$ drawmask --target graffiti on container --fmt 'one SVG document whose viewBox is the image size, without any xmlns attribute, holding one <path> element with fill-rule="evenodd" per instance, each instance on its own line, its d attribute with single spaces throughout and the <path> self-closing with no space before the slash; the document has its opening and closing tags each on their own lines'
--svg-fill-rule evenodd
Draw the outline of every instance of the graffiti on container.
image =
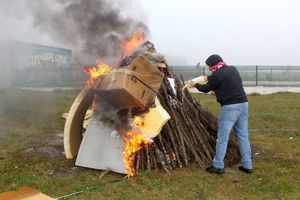
<svg viewBox="0 0 300 200">
<path fill-rule="evenodd" d="M 43 53 L 34 54 L 30 53 L 24 54 L 19 56 L 18 61 L 18 63 L 20 68 L 37 67 L 45 67 L 45 65 L 58 66 L 66 67 L 68 64 L 68 54 L 61 54 L 50 52 L 45 52 Z"/>
</svg>

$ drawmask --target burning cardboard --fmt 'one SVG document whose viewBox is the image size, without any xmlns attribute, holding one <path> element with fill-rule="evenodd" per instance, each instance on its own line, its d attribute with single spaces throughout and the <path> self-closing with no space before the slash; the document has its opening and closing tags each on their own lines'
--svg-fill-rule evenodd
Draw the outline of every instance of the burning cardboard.
<svg viewBox="0 0 300 200">
<path fill-rule="evenodd" d="M 149 61 L 144 56 L 140 56 L 134 60 L 130 66 L 116 70 L 110 70 L 106 65 L 98 64 L 93 68 L 85 71 L 91 74 L 91 78 L 88 82 L 88 86 L 93 88 L 91 89 L 86 88 L 82 90 L 72 106 L 67 119 L 65 127 L 65 150 L 67 158 L 72 158 L 78 154 L 76 161 L 76 165 L 84 167 L 107 170 L 133 175 L 131 168 L 134 153 L 141 148 L 142 142 L 149 143 L 154 137 L 158 135 L 163 126 L 170 118 L 167 112 L 161 107 L 158 100 L 154 101 L 164 75 Z M 135 108 L 139 108 L 139 110 L 149 110 L 143 113 L 141 117 L 144 121 L 143 126 L 137 127 L 129 126 L 128 117 L 132 113 L 126 113 L 122 123 L 120 117 L 117 113 L 123 109 L 130 111 Z M 88 108 L 91 104 L 93 94 L 95 99 L 94 104 L 93 114 L 83 138 L 82 133 L 83 120 Z"/>
<path fill-rule="evenodd" d="M 133 108 L 137 107 L 143 109 L 148 108 L 154 103 L 154 99 L 159 89 L 162 82 L 164 76 L 147 58 L 143 56 L 139 56 L 128 66 L 117 70 L 111 71 L 103 76 L 99 77 L 94 87 L 97 93 L 103 98 L 120 108 Z"/>
<path fill-rule="evenodd" d="M 140 108 L 144 109 L 154 103 L 154 99 L 156 95 L 149 86 L 144 83 L 137 75 L 137 74 L 130 70 L 126 69 L 118 69 L 120 70 L 113 71 L 103 76 L 102 80 L 99 85 L 96 89 L 96 93 L 104 99 L 114 105 L 120 108 Z"/>
<path fill-rule="evenodd" d="M 146 85 L 151 88 L 151 89 L 157 93 L 158 93 L 162 83 L 164 76 L 164 74 L 152 63 L 146 58 L 146 56 L 141 55 L 134 59 L 127 67 L 128 69 L 133 71 L 139 79 L 143 81 L 145 85 Z"/>
</svg>

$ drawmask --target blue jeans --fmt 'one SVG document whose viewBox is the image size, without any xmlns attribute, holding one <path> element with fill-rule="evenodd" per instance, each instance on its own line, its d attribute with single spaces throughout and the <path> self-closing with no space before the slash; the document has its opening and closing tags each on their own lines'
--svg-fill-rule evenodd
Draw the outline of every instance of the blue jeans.
<svg viewBox="0 0 300 200">
<path fill-rule="evenodd" d="M 246 103 L 241 103 L 221 106 L 221 111 L 218 120 L 218 129 L 216 145 L 216 153 L 213 160 L 213 166 L 217 168 L 224 169 L 224 160 L 227 148 L 228 141 L 231 129 L 233 128 L 235 132 L 237 139 L 239 147 L 240 154 L 242 158 L 241 159 L 241 163 L 243 167 L 248 169 L 252 169 L 251 150 L 249 141 L 248 130 L 248 102 L 244 102 Z"/>
</svg>

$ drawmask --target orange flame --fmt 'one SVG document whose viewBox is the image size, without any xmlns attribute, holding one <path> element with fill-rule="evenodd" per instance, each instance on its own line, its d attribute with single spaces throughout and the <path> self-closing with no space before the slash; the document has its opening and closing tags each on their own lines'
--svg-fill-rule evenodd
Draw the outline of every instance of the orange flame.
<svg viewBox="0 0 300 200">
<path fill-rule="evenodd" d="M 93 85 L 95 80 L 96 79 L 100 76 L 104 74 L 109 72 L 111 69 L 112 68 L 107 65 L 102 63 L 101 64 L 100 60 L 97 60 L 96 65 L 90 68 L 85 67 L 84 69 L 83 69 L 86 74 L 89 75 L 89 78 L 87 82 L 87 86 L 90 88 L 92 88 Z"/>
<path fill-rule="evenodd" d="M 132 55 L 135 49 L 139 47 L 144 41 L 144 32 L 140 32 L 138 33 L 133 33 L 131 39 L 122 41 L 120 42 L 120 46 L 124 57 L 126 57 Z"/>
<path fill-rule="evenodd" d="M 139 128 L 144 126 L 143 118 L 141 117 L 136 116 L 136 118 L 135 116 L 132 123 L 134 127 L 138 127 Z"/>
<path fill-rule="evenodd" d="M 132 129 L 128 132 L 126 137 L 123 133 L 121 135 L 125 143 L 125 145 L 123 153 L 123 160 L 125 164 L 125 168 L 127 176 L 129 177 L 133 176 L 135 171 L 133 166 L 134 162 L 134 155 L 143 147 L 151 143 L 147 140 L 144 140 L 144 136 L 139 130 L 140 127 L 144 126 L 143 118 L 139 117 L 135 117 L 133 120 L 132 125 Z"/>
</svg>

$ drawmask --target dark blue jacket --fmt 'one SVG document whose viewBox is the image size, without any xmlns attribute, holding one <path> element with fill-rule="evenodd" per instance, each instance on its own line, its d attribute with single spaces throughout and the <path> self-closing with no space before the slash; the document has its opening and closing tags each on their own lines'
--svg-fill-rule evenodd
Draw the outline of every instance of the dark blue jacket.
<svg viewBox="0 0 300 200">
<path fill-rule="evenodd" d="M 226 105 L 246 102 L 248 101 L 243 87 L 241 78 L 239 73 L 235 66 L 231 66 L 225 65 L 213 73 L 211 74 L 213 75 L 208 76 L 208 82 L 204 85 L 198 84 L 198 82 L 195 86 L 199 91 L 207 93 L 207 92 L 214 91 L 216 95 L 217 99 L 217 101 L 222 105 L 220 106 Z"/>
</svg>

